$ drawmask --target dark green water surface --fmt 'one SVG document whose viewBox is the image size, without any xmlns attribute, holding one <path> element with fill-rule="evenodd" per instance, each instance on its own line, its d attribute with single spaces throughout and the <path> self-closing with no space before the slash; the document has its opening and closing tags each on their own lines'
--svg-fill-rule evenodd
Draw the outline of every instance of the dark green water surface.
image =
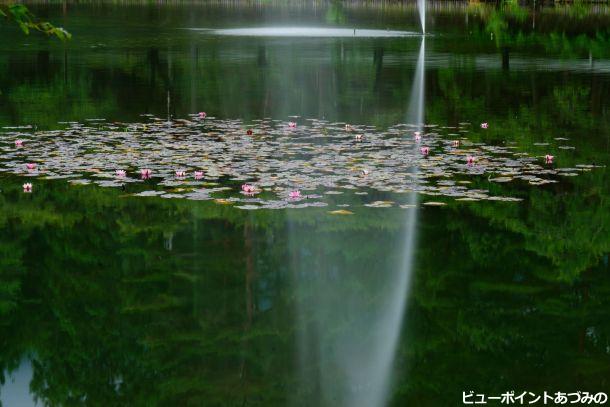
<svg viewBox="0 0 610 407">
<path fill-rule="evenodd" d="M 523 202 L 447 202 L 446 207 L 370 208 L 337 195 L 327 200 L 351 205 L 353 216 L 330 215 L 325 208 L 246 211 L 217 203 L 127 196 L 120 189 L 70 185 L 62 180 L 37 180 L 34 194 L 22 193 L 23 177 L 0 173 L 0 384 L 2 406 L 56 405 L 133 406 L 379 406 L 462 406 L 462 392 L 469 390 L 495 397 L 504 392 L 610 391 L 610 194 L 607 171 L 610 151 L 610 13 L 606 6 L 524 9 L 512 6 L 501 9 L 460 3 L 429 3 L 425 59 L 424 121 L 444 127 L 473 122 L 469 140 L 495 145 L 510 143 L 537 156 L 552 152 L 558 165 L 595 164 L 599 167 L 545 186 L 480 182 L 495 195 L 523 197 Z M 38 15 L 70 30 L 74 39 L 66 44 L 33 34 L 26 37 L 12 26 L 0 25 L 0 126 L 33 126 L 38 130 L 63 128 L 61 122 L 103 118 L 109 121 L 140 122 L 142 114 L 178 118 L 201 111 L 223 119 L 289 119 L 290 115 L 384 127 L 406 122 L 421 38 L 226 36 L 186 28 L 331 27 L 419 32 L 419 18 L 413 5 L 395 6 L 259 3 L 170 4 L 85 2 L 81 4 L 35 4 L 30 7 Z M 389 199 L 386 193 L 370 191 L 369 201 Z M 490 122 L 488 132 L 478 129 L 480 122 Z"/>
</svg>

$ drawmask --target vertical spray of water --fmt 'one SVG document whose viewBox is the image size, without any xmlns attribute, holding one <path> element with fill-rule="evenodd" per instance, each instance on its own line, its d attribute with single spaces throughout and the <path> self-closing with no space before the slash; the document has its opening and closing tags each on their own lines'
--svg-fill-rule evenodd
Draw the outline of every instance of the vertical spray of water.
<svg viewBox="0 0 610 407">
<path fill-rule="evenodd" d="M 420 18 L 421 25 L 423 35 L 424 34 L 426 33 L 426 5 L 425 0 L 417 0 L 417 4 Z"/>
<path fill-rule="evenodd" d="M 407 121 L 416 126 L 418 131 L 423 131 L 424 119 L 424 91 L 425 69 L 425 37 L 422 36 L 417 60 L 416 64 L 416 68 L 413 85 L 411 92 L 408 111 L 407 114 Z"/>
<path fill-rule="evenodd" d="M 393 360 L 397 349 L 404 316 L 406 312 L 407 301 L 409 297 L 414 265 L 414 257 L 416 245 L 418 212 L 417 207 L 418 195 L 415 191 L 409 194 L 409 203 L 413 208 L 406 211 L 401 258 L 401 262 L 397 268 L 397 273 L 393 291 L 387 294 L 390 301 L 388 305 L 385 326 L 385 343 L 379 343 L 378 358 L 379 371 L 381 375 L 378 384 L 379 388 L 377 397 L 371 405 L 378 406 L 385 405 L 391 389 Z M 423 133 L 424 127 L 424 102 L 425 58 L 425 37 L 422 37 L 410 99 L 407 117 L 407 122 L 415 125 L 417 130 Z M 413 150 L 409 156 L 414 158 L 418 156 L 418 145 L 414 142 Z M 414 172 L 418 169 L 414 166 Z"/>
<path fill-rule="evenodd" d="M 297 353 L 296 361 L 299 371 L 299 389 L 294 395 L 294 405 L 305 405 L 364 407 L 380 407 L 386 405 L 391 391 L 393 366 L 410 290 L 416 239 L 417 208 L 406 209 L 403 226 L 394 249 L 384 245 L 374 246 L 396 251 L 375 253 L 374 265 L 351 261 L 349 257 L 358 256 L 353 245 L 368 239 L 389 238 L 387 234 L 376 234 L 373 229 L 365 231 L 323 232 L 334 229 L 328 217 L 320 218 L 310 231 L 299 230 L 296 219 L 288 219 L 289 234 L 290 272 L 294 284 L 297 327 Z M 424 126 L 424 99 L 425 41 L 422 37 L 406 121 L 422 132 Z M 408 156 L 413 157 L 414 172 L 419 155 L 415 143 Z M 415 205 L 418 200 L 416 193 L 410 193 L 408 203 Z"/>
</svg>

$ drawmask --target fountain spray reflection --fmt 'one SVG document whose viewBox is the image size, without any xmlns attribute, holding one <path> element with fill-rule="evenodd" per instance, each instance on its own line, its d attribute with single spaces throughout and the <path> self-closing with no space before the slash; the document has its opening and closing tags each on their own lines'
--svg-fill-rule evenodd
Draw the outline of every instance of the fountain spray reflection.
<svg viewBox="0 0 610 407">
<path fill-rule="evenodd" d="M 290 243 L 291 271 L 295 287 L 295 306 L 296 310 L 299 383 L 299 391 L 294 394 L 294 405 L 373 407 L 386 405 L 391 391 L 395 357 L 410 289 L 416 236 L 418 194 L 411 193 L 407 201 L 413 208 L 407 209 L 403 227 L 394 236 L 391 232 L 372 228 L 341 227 L 344 223 L 321 218 L 306 231 L 296 217 L 288 219 Z M 408 122 L 414 124 L 413 129 L 424 132 L 424 73 L 425 41 L 422 37 L 408 112 Z"/>
</svg>

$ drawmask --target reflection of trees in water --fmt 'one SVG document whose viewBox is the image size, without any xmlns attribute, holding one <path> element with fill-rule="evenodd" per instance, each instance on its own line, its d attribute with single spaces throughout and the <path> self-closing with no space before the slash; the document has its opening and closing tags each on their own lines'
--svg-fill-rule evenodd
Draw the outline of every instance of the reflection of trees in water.
<svg viewBox="0 0 610 407">
<path fill-rule="evenodd" d="M 4 181 L 0 236 L 0 339 L 0 368 L 16 367 L 24 354 L 32 354 L 34 374 L 33 392 L 51 403 L 69 404 L 86 396 L 91 403 L 128 404 L 283 404 L 291 393 L 315 391 L 315 382 L 295 389 L 293 308 L 297 299 L 289 284 L 284 219 L 280 212 L 250 214 L 220 206 L 156 199 L 117 199 L 118 191 L 86 187 L 76 188 L 57 182 L 40 187 L 35 195 L 21 195 L 13 183 Z M 516 387 L 536 391 L 553 386 L 600 390 L 608 363 L 607 344 L 610 337 L 607 266 L 603 261 L 609 250 L 607 192 L 600 174 L 588 174 L 548 189 L 528 190 L 526 200 L 519 204 L 482 202 L 423 210 L 412 302 L 397 365 L 408 380 L 397 378 L 395 397 L 397 404 L 439 405 L 439 401 L 451 404 L 455 394 L 473 386 L 488 392 Z M 349 295 L 363 296 L 375 305 L 370 286 L 381 282 L 374 276 L 392 259 L 379 260 L 396 236 L 403 212 L 378 209 L 339 221 L 321 211 L 303 211 L 296 224 L 304 243 L 313 239 L 331 244 L 317 245 L 318 253 L 311 253 L 311 259 L 338 255 L 345 261 L 342 273 L 327 269 L 329 279 L 340 278 L 337 302 Z M 173 235 L 173 252 L 166 252 L 163 241 L 168 232 Z M 361 270 L 353 276 L 347 270 Z"/>
<path fill-rule="evenodd" d="M 171 405 L 282 404 L 294 393 L 316 394 L 318 383 L 298 387 L 294 363 L 294 292 L 290 291 L 283 215 L 275 211 L 250 215 L 221 206 L 170 201 L 118 199 L 120 191 L 69 187 L 59 182 L 23 197 L 12 179 L 2 183 L 0 221 L 0 370 L 15 367 L 26 352 L 34 359 L 33 393 L 53 404 L 77 404 L 86 395 L 92 405 Z M 397 362 L 407 381 L 398 376 L 395 393 L 396 405 L 453 405 L 459 392 L 473 388 L 488 392 L 511 389 L 548 390 L 552 387 L 599 391 L 608 372 L 609 309 L 608 254 L 608 188 L 603 170 L 549 187 L 519 192 L 519 187 L 496 185 L 494 189 L 514 188 L 527 199 L 519 204 L 481 203 L 424 209 L 413 300 Z M 413 75 L 387 60 L 413 51 L 413 44 L 390 41 L 378 49 L 343 42 L 331 49 L 331 62 L 322 62 L 313 74 L 269 45 L 239 48 L 247 58 L 233 66 L 222 63 L 222 46 L 210 45 L 174 55 L 170 82 L 168 52 L 155 47 L 142 54 L 103 49 L 94 52 L 52 51 L 0 55 L 0 85 L 4 120 L 53 126 L 59 120 L 114 116 L 119 111 L 135 119 L 144 111 L 163 115 L 167 88 L 171 87 L 177 113 L 193 112 L 202 105 L 232 115 L 260 117 L 261 112 L 283 112 L 277 105 L 307 97 L 303 111 L 389 123 L 401 121 Z M 486 134 L 471 132 L 470 139 L 500 142 L 514 140 L 519 148 L 567 135 L 578 147 L 576 152 L 559 151 L 558 162 L 574 164 L 582 161 L 607 163 L 608 83 L 599 75 L 566 74 L 559 80 L 546 72 L 517 72 L 512 54 L 510 82 L 493 70 L 481 72 L 468 65 L 459 70 L 432 65 L 427 74 L 427 122 L 444 125 L 466 120 L 477 123 L 483 110 L 492 126 Z M 349 265 L 376 267 L 396 233 L 402 213 L 378 211 L 313 226 L 320 212 L 299 211 L 302 239 L 317 233 L 338 236 L 333 247 L 318 246 L 318 255 L 342 255 Z M 549 49 L 567 49 L 572 56 L 590 48 L 596 56 L 607 55 L 607 37 L 588 38 L 547 34 L 529 38 Z M 346 271 L 335 282 L 346 294 L 371 295 Z M 464 59 L 469 63 L 469 49 L 489 39 L 483 24 L 479 35 L 464 45 Z M 28 115 L 26 105 L 49 115 L 35 120 Z M 510 32 L 503 39 L 512 50 L 521 46 Z M 269 69 L 287 64 L 289 75 Z M 171 237 L 171 253 L 164 249 L 164 236 Z M 458 3 L 444 3 L 448 11 Z M 347 3 L 345 13 L 357 7 Z"/>
<path fill-rule="evenodd" d="M 167 91 L 170 91 L 174 116 L 181 117 L 200 110 L 208 110 L 215 115 L 255 118 L 271 114 L 275 117 L 297 114 L 304 116 L 322 116 L 335 120 L 361 120 L 363 111 L 367 111 L 365 118 L 386 124 L 401 120 L 402 106 L 411 84 L 404 80 L 410 67 L 408 63 L 394 64 L 416 50 L 415 41 L 391 39 L 376 42 L 341 39 L 333 43 L 299 47 L 286 47 L 260 39 L 244 39 L 237 41 L 209 41 L 190 35 L 179 36 L 174 28 L 166 43 L 173 48 L 167 48 L 158 41 L 159 27 L 133 35 L 126 27 L 102 35 L 91 21 L 97 14 L 87 15 L 87 6 L 73 9 L 71 17 L 75 23 L 92 26 L 91 30 L 80 34 L 78 48 L 36 44 L 34 51 L 22 50 L 0 55 L 0 86 L 3 104 L 0 120 L 18 125 L 35 123 L 42 127 L 56 126 L 57 121 L 80 120 L 86 117 L 101 117 L 120 120 L 136 120 L 141 113 L 152 113 L 165 118 Z M 571 70 L 597 74 L 606 70 L 610 38 L 606 18 L 589 16 L 560 18 L 549 9 L 536 9 L 536 30 L 531 28 L 532 11 L 512 3 L 499 7 L 474 5 L 461 9 L 443 2 L 434 17 L 443 32 L 469 33 L 467 40 L 451 44 L 452 59 L 443 57 L 444 42 L 437 42 L 430 55 L 437 49 L 442 59 L 435 67 L 436 58 L 432 58 L 429 69 L 451 66 L 453 58 L 462 58 L 469 65 L 459 69 L 474 70 L 473 64 L 489 71 L 519 67 L 539 61 L 535 69 L 565 70 L 565 64 L 570 62 Z M 404 28 L 406 9 L 389 5 L 380 22 L 388 28 Z M 139 22 L 143 13 L 153 21 L 164 18 L 177 26 L 184 9 L 167 9 L 165 15 L 156 9 L 137 12 Z M 372 16 L 351 3 L 345 3 L 340 12 L 348 14 L 350 24 L 366 24 Z M 222 22 L 228 12 L 221 7 L 210 9 L 210 15 Z M 135 18 L 136 12 L 123 10 L 120 21 L 128 24 Z M 546 54 L 553 55 L 544 60 L 530 57 Z M 334 50 L 341 44 L 341 58 L 336 57 Z M 582 65 L 579 61 L 590 56 L 590 63 Z M 488 77 L 490 87 L 496 86 L 495 79 Z M 129 34 L 135 44 L 123 42 Z M 490 43 L 490 33 L 494 38 L 497 51 Z M 251 19 L 244 4 L 244 16 Z M 299 9 L 305 17 L 309 11 Z"/>
</svg>

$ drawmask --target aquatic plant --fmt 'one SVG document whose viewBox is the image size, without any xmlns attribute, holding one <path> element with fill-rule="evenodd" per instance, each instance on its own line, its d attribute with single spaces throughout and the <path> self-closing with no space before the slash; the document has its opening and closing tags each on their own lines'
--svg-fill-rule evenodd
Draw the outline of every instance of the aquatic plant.
<svg viewBox="0 0 610 407">
<path fill-rule="evenodd" d="M 0 171 L 51 179 L 66 178 L 73 184 L 95 184 L 105 187 L 120 187 L 133 196 L 158 196 L 196 200 L 213 200 L 220 204 L 232 204 L 241 209 L 272 209 L 335 205 L 327 197 L 335 193 L 366 194 L 371 190 L 397 195 L 390 200 L 402 206 L 400 195 L 410 192 L 458 200 L 492 200 L 519 201 L 520 196 L 500 196 L 492 184 L 512 182 L 533 187 L 558 182 L 562 178 L 594 169 L 595 165 L 584 163 L 569 168 L 551 167 L 544 164 L 554 161 L 550 153 L 541 164 L 538 157 L 509 145 L 491 145 L 469 140 L 470 123 L 461 123 L 458 127 L 427 125 L 421 130 L 414 130 L 414 125 L 402 123 L 381 130 L 372 126 L 348 125 L 360 135 L 366 134 L 366 144 L 355 144 L 345 124 L 313 119 L 304 120 L 304 124 L 287 132 L 284 121 L 268 119 L 245 123 L 240 120 L 208 118 L 204 124 L 196 113 L 189 118 L 169 122 L 148 115 L 145 123 L 106 123 L 102 120 L 67 124 L 63 130 L 37 131 L 32 138 L 32 129 L 8 129 L 0 145 Z M 117 168 L 140 168 L 140 178 L 122 176 Z M 426 134 L 426 145 L 416 149 L 417 142 L 404 134 Z M 308 200 L 290 200 L 290 191 L 306 191 Z M 243 128 L 255 127 L 261 131 L 256 138 L 245 136 Z M 14 139 L 28 139 L 27 149 L 14 149 Z M 563 137 L 553 148 L 568 148 Z M 143 180 L 150 180 L 154 171 L 155 182 L 137 186 Z M 189 170 L 194 171 L 194 179 L 185 179 Z M 461 140 L 454 140 L 455 131 L 460 132 Z M 236 185 L 242 185 L 241 194 L 236 194 Z M 200 183 L 205 170 L 207 183 Z M 34 174 L 22 168 L 37 169 Z M 254 198 L 260 191 L 266 194 Z"/>
</svg>

